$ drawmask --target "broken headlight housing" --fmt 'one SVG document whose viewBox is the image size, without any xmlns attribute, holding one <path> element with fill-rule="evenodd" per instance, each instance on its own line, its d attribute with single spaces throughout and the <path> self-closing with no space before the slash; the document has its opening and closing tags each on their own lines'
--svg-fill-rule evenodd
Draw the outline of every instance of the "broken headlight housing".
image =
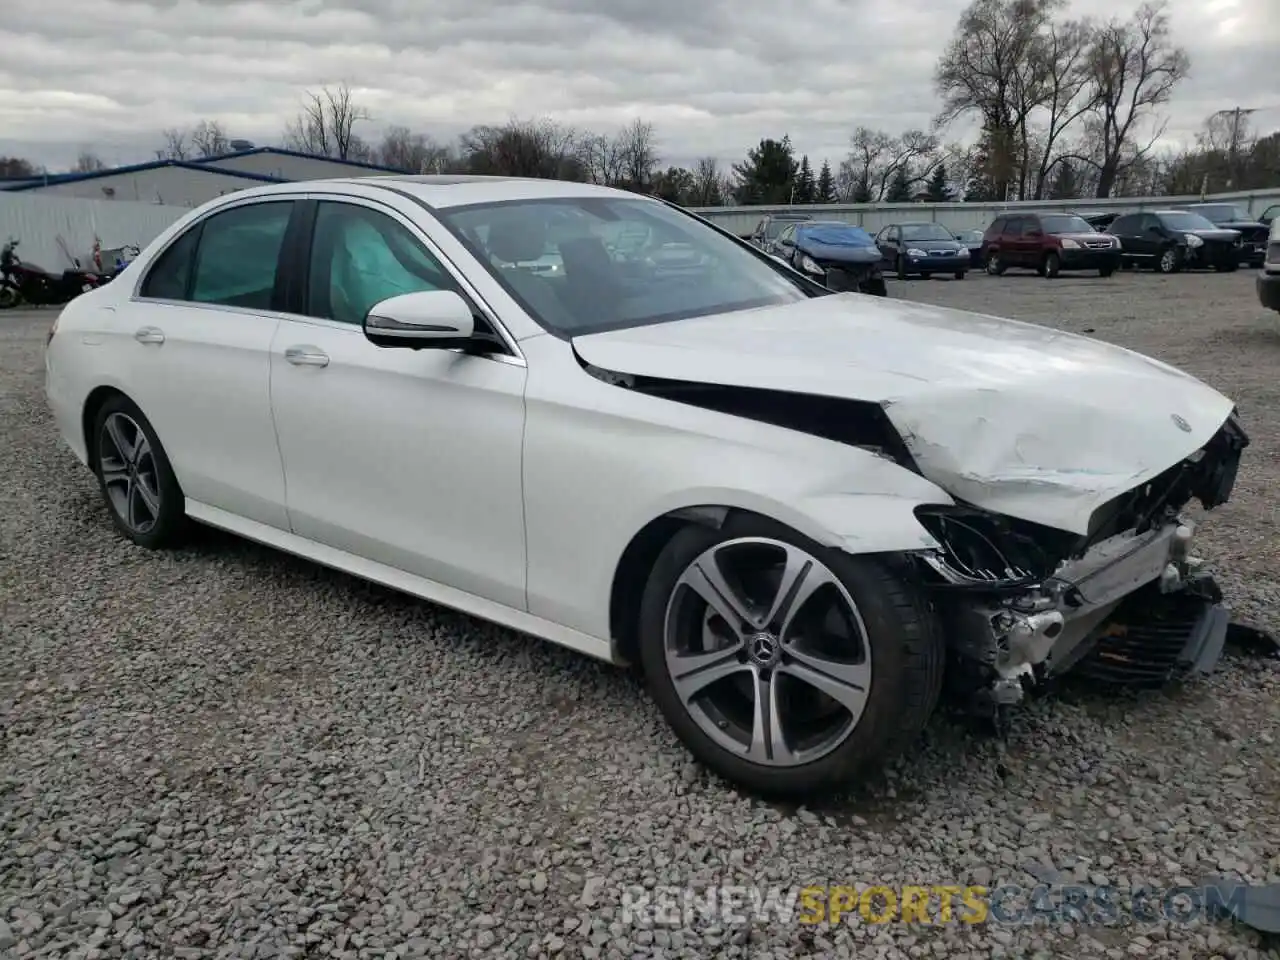
<svg viewBox="0 0 1280 960">
<path fill-rule="evenodd" d="M 917 519 L 940 544 L 940 549 L 921 555 L 922 559 L 945 586 L 996 589 L 1021 589 L 1047 579 L 1070 552 L 1074 538 L 1069 534 L 964 505 L 952 506 L 927 505 L 916 508 Z"/>
</svg>

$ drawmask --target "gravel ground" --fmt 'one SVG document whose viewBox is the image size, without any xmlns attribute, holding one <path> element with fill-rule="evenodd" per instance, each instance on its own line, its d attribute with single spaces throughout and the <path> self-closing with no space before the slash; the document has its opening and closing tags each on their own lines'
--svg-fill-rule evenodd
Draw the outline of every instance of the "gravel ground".
<svg viewBox="0 0 1280 960">
<path fill-rule="evenodd" d="M 1035 703 L 1017 717 L 1007 748 L 952 718 L 938 716 L 916 752 L 848 798 L 813 809 L 779 808 L 740 795 L 692 765 L 638 685 L 625 673 L 214 532 L 178 554 L 144 553 L 113 534 L 90 477 L 56 441 L 43 404 L 40 354 L 51 313 L 0 315 L 0 438 L 9 452 L 0 494 L 0 955 L 103 957 L 539 957 L 883 957 L 1280 957 L 1251 931 L 1218 923 L 877 926 L 860 921 L 827 928 L 782 922 L 643 925 L 621 911 L 624 885 L 1032 883 L 1056 880 L 1111 887 L 1123 901 L 1133 886 L 1194 882 L 1216 871 L 1280 883 L 1280 670 L 1275 662 L 1231 657 L 1212 679 L 1163 692 L 1122 696 L 1081 689 Z M 1280 330 L 1255 302 L 1251 275 L 1040 279 L 1031 275 L 890 283 L 891 295 L 1008 315 L 1100 336 L 1180 364 L 1236 397 L 1254 440 L 1232 502 L 1208 520 L 1204 547 L 1242 617 L 1275 630 L 1280 562 L 1274 508 L 1280 446 Z"/>
</svg>

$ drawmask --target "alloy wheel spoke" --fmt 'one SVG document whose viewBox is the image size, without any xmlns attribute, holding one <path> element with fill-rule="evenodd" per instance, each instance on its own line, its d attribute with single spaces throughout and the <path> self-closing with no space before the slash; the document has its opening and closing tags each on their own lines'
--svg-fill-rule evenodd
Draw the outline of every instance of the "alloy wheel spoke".
<svg viewBox="0 0 1280 960">
<path fill-rule="evenodd" d="M 712 652 L 680 654 L 670 651 L 667 656 L 668 671 L 677 693 L 686 704 L 709 686 L 733 674 L 750 669 L 738 659 L 744 645 L 740 641 L 730 646 Z"/>
<path fill-rule="evenodd" d="M 119 459 L 126 464 L 134 464 L 136 457 L 136 447 L 135 442 L 131 442 L 121 428 L 122 418 L 118 416 L 111 416 L 106 421 L 105 430 L 113 446 Z M 137 431 L 135 437 L 141 440 L 141 432 Z"/>
<path fill-rule="evenodd" d="M 826 568 L 808 555 L 796 550 L 788 550 L 784 568 L 772 606 L 764 622 L 764 626 L 773 631 L 781 640 L 785 638 L 796 615 L 817 590 L 833 582 L 832 576 Z"/>
<path fill-rule="evenodd" d="M 126 466 L 113 458 L 109 461 L 103 460 L 100 465 L 103 483 L 108 486 L 123 484 L 128 484 L 130 475 Z"/>
<path fill-rule="evenodd" d="M 737 637 L 741 638 L 755 619 L 741 597 L 727 582 L 713 557 L 706 557 L 697 561 L 686 570 L 679 582 L 693 590 L 727 623 Z"/>
<path fill-rule="evenodd" d="M 847 664 L 789 647 L 786 649 L 787 661 L 777 669 L 781 672 L 820 691 L 843 706 L 856 718 L 860 715 L 867 699 L 871 673 L 869 663 Z"/>
<path fill-rule="evenodd" d="M 786 741 L 781 711 L 778 698 L 779 693 L 775 675 L 758 669 L 753 671 L 753 682 L 754 702 L 751 741 L 747 751 L 747 758 L 760 763 L 788 763 L 794 761 L 794 753 Z"/>
<path fill-rule="evenodd" d="M 149 515 L 146 519 L 152 521 L 158 519 L 160 510 L 160 500 L 159 493 L 150 487 L 146 476 L 140 474 L 135 477 L 133 485 L 141 504 Z"/>
</svg>

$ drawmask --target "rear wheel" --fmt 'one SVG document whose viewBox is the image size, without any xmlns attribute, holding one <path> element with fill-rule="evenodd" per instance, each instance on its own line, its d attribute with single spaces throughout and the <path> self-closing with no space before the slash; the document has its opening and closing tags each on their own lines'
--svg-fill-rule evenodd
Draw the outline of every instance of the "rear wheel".
<svg viewBox="0 0 1280 960">
<path fill-rule="evenodd" d="M 762 794 L 801 796 L 844 786 L 866 765 L 885 760 L 920 732 L 936 704 L 942 679 L 943 647 L 934 617 L 915 584 L 886 562 L 829 549 L 767 518 L 739 514 L 718 530 L 693 525 L 678 532 L 661 552 L 645 588 L 640 617 L 640 657 L 656 702 L 681 740 L 698 759 L 723 777 Z"/>
<path fill-rule="evenodd" d="M 1061 268 L 1061 261 L 1059 256 L 1056 252 L 1050 251 L 1044 258 L 1042 266 L 1042 275 L 1049 279 L 1058 278 Z"/>
<path fill-rule="evenodd" d="M 165 453 L 153 429 L 139 408 L 124 396 L 117 395 L 108 399 L 95 414 L 92 437 L 94 470 L 98 477 L 101 492 L 116 527 L 123 535 L 138 545 L 154 549 L 176 542 L 187 529 L 184 496 Z"/>
<path fill-rule="evenodd" d="M 0 285 L 0 309 L 6 309 L 16 307 L 21 299 L 17 290 L 9 285 Z"/>
</svg>

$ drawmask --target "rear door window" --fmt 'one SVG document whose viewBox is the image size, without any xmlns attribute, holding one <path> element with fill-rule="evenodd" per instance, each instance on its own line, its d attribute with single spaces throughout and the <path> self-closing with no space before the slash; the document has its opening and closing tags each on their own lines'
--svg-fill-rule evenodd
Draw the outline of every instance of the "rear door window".
<svg viewBox="0 0 1280 960">
<path fill-rule="evenodd" d="M 259 309 L 270 309 L 273 303 L 280 253 L 294 205 L 293 201 L 272 201 L 245 205 L 213 215 L 204 222 L 197 251 L 190 300 L 196 302 Z"/>
</svg>

